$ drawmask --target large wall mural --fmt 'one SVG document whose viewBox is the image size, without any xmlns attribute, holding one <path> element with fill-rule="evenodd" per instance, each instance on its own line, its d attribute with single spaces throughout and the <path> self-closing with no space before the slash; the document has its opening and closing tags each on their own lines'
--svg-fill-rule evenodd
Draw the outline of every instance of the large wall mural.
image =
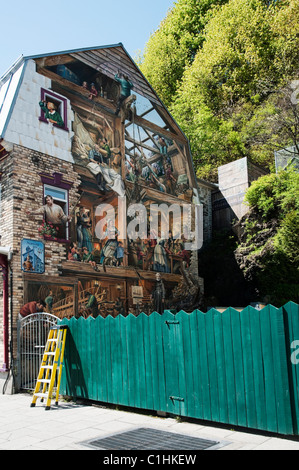
<svg viewBox="0 0 299 470">
<path fill-rule="evenodd" d="M 70 208 L 66 202 L 69 196 L 58 195 L 49 184 L 44 190 L 45 202 L 39 211 L 45 214 L 43 222 L 54 226 L 56 233 L 54 239 L 67 241 L 67 262 L 82 263 L 76 270 L 103 274 L 100 289 L 95 279 L 88 284 L 81 280 L 81 290 L 85 299 L 81 306 L 83 311 L 95 314 L 111 311 L 121 313 L 156 310 L 161 310 L 162 300 L 164 307 L 175 308 L 174 289 L 190 266 L 192 255 L 187 246 L 190 241 L 184 232 L 182 216 L 170 216 L 168 229 L 151 229 L 151 208 L 153 204 L 191 204 L 193 195 L 190 162 L 187 157 L 188 144 L 184 136 L 175 129 L 172 119 L 164 109 L 135 90 L 134 77 L 120 70 L 107 75 L 75 60 L 70 60 L 67 65 L 53 65 L 46 67 L 52 79 L 52 90 L 42 90 L 39 105 L 42 113 L 40 119 L 54 126 L 64 128 L 64 99 L 69 100 L 73 112 L 71 152 L 81 181 L 80 196 L 74 207 Z M 144 232 L 137 237 L 124 237 L 120 227 L 119 198 L 125 199 L 127 209 L 130 204 L 142 204 L 145 209 Z M 107 219 L 103 229 L 103 236 L 99 237 L 96 229 L 100 220 L 96 207 L 104 203 L 115 209 L 115 218 Z M 114 278 L 111 269 L 123 270 L 124 285 Z M 57 218 L 52 221 L 48 206 L 57 208 Z M 150 274 L 137 279 L 130 274 L 138 271 Z M 155 278 L 156 274 L 169 275 L 168 279 Z M 92 300 L 96 298 L 97 308 L 92 308 Z M 126 226 L 133 219 L 126 215 Z M 54 78 L 62 77 L 63 81 Z"/>
</svg>

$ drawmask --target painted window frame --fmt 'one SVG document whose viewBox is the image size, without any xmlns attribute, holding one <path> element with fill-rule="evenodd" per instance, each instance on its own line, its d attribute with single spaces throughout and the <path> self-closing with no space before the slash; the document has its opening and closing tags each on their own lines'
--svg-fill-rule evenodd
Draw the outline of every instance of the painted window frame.
<svg viewBox="0 0 299 470">
<path fill-rule="evenodd" d="M 66 195 L 64 200 L 57 198 L 53 198 L 54 200 L 66 203 L 65 204 L 65 213 L 68 217 L 70 211 L 69 198 L 69 191 L 73 185 L 72 183 L 63 179 L 63 175 L 59 173 L 53 173 L 53 175 L 45 174 L 41 173 L 40 175 L 43 186 L 43 200 L 45 200 L 46 195 L 46 188 L 53 188 L 56 192 L 57 190 L 62 192 Z M 70 243 L 70 222 L 67 222 L 66 227 L 66 238 L 62 239 L 62 238 L 55 238 L 50 237 L 49 239 L 55 241 L 59 243 Z"/>
<path fill-rule="evenodd" d="M 64 123 L 64 126 L 62 127 L 54 123 L 53 126 L 62 130 L 67 131 L 69 130 L 67 126 L 67 120 L 68 116 L 67 109 L 67 99 L 51 91 L 44 88 L 41 88 L 41 101 L 47 101 L 47 98 L 51 98 L 55 101 L 60 103 L 60 113 Z M 40 113 L 39 120 L 44 123 L 48 124 L 44 111 L 40 108 Z"/>
<path fill-rule="evenodd" d="M 50 185 L 48 184 L 44 184 L 43 187 L 44 201 L 47 195 L 51 195 L 53 197 L 54 203 L 56 202 L 60 202 L 65 204 L 65 210 L 63 210 L 66 216 L 68 216 L 69 210 L 69 197 L 68 190 L 55 186 Z M 56 238 L 58 242 L 64 242 L 69 241 L 69 223 L 66 223 L 65 229 L 66 233 L 66 235 L 65 239 Z M 51 189 L 53 189 L 53 191 L 58 191 L 64 194 L 65 198 L 54 197 L 51 193 Z"/>
</svg>

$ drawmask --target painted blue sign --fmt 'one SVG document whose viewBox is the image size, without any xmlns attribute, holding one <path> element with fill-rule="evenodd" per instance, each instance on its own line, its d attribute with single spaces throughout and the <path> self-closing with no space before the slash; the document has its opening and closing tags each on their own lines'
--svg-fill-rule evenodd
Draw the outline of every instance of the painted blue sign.
<svg viewBox="0 0 299 470">
<path fill-rule="evenodd" d="M 37 273 L 42 274 L 45 270 L 45 249 L 43 241 L 38 241 L 27 239 L 23 239 L 21 242 L 21 265 L 22 271 L 30 273 Z"/>
</svg>

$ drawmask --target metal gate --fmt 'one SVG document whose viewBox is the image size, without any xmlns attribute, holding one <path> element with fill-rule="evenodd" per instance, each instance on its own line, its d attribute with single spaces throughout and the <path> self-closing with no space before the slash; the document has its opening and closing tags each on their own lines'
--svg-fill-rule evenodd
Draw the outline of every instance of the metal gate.
<svg viewBox="0 0 299 470">
<path fill-rule="evenodd" d="M 48 313 L 39 313 L 37 314 L 32 314 L 18 320 L 18 344 L 17 367 L 16 385 L 18 390 L 23 389 L 34 390 L 36 382 L 50 328 L 57 324 L 58 319 L 59 318 Z"/>
</svg>

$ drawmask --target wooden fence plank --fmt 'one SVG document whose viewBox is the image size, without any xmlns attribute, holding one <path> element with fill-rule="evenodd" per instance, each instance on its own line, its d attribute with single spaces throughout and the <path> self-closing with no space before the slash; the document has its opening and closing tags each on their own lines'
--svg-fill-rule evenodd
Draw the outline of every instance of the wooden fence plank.
<svg viewBox="0 0 299 470">
<path fill-rule="evenodd" d="M 75 386 L 77 390 L 77 396 L 84 398 L 89 398 L 88 383 L 88 374 L 86 371 L 86 365 L 85 367 L 86 362 L 85 355 L 82 351 L 82 333 L 84 336 L 84 320 L 82 321 L 78 320 L 78 321 L 74 323 L 75 328 L 74 335 L 74 343 L 77 350 L 78 360 L 76 366 L 76 381 Z"/>
<path fill-rule="evenodd" d="M 153 371 L 156 371 L 156 374 L 153 378 L 153 385 L 154 401 L 156 405 L 155 409 L 159 411 L 166 411 L 167 407 L 168 398 L 166 392 L 165 364 L 166 359 L 165 356 L 163 340 L 163 324 L 164 324 L 162 316 L 155 312 L 150 315 L 150 338 L 151 346 L 153 350 L 154 354 L 152 357 Z M 154 344 L 157 347 L 153 347 Z"/>
<path fill-rule="evenodd" d="M 146 315 L 143 315 L 143 327 L 144 349 L 144 354 L 145 376 L 145 408 L 152 409 L 150 410 L 155 410 L 154 403 L 153 376 L 154 375 L 153 371 L 152 360 L 153 352 L 156 348 L 151 344 L 150 339 L 150 326 L 149 328 L 150 320 L 150 316 Z"/>
<path fill-rule="evenodd" d="M 112 370 L 112 362 L 111 360 L 112 356 L 111 343 L 113 340 L 113 332 L 111 326 L 113 319 L 110 315 L 108 315 L 105 320 L 105 336 L 104 340 L 105 344 L 105 351 L 107 382 L 107 401 L 110 403 L 114 403 L 113 396 L 113 391 Z"/>
<path fill-rule="evenodd" d="M 230 308 L 222 313 L 223 335 L 224 361 L 226 370 L 226 394 L 227 398 L 228 420 L 229 423 L 237 425 L 238 421 L 236 401 L 236 385 L 235 368 L 233 350 L 232 326 L 231 323 L 231 315 L 237 312 L 232 313 Z"/>
<path fill-rule="evenodd" d="M 179 322 L 173 326 L 175 326 L 175 336 L 174 340 L 176 344 L 177 350 L 178 381 L 178 394 L 183 400 L 178 402 L 179 408 L 179 414 L 182 416 L 188 416 L 188 408 L 192 408 L 193 397 L 188 394 L 187 388 L 194 389 L 193 381 L 192 366 L 190 343 L 190 335 L 189 314 L 183 311 L 179 311 L 175 316 L 173 321 Z M 191 415 L 195 412 L 192 410 Z"/>
<path fill-rule="evenodd" d="M 250 326 L 250 312 L 247 307 L 240 312 L 241 328 L 242 343 L 243 361 L 244 366 L 245 392 L 246 401 L 247 421 L 249 427 L 256 428 L 257 426 L 256 403 L 255 391 L 254 382 L 253 365 L 252 352 L 252 334 Z"/>
<path fill-rule="evenodd" d="M 244 368 L 243 359 L 241 330 L 240 313 L 232 308 L 230 308 L 231 317 L 232 335 L 232 341 L 234 362 L 235 376 L 236 401 L 237 415 L 237 421 L 239 426 L 247 427 L 247 417 L 246 406 L 245 389 Z"/>
<path fill-rule="evenodd" d="M 179 393 L 178 359 L 178 351 L 175 339 L 177 324 L 174 315 L 167 311 L 161 316 L 163 341 L 165 373 L 166 406 L 166 411 L 172 414 L 179 414 L 180 410 L 180 402 L 177 400 L 170 397 L 180 398 Z"/>
<path fill-rule="evenodd" d="M 218 422 L 220 421 L 219 402 L 218 382 L 217 371 L 216 351 L 215 346 L 214 318 L 214 309 L 211 309 L 205 316 L 207 343 L 208 365 L 210 385 L 211 414 L 211 419 Z"/>
<path fill-rule="evenodd" d="M 293 302 L 289 302 L 282 307 L 284 318 L 286 336 L 285 337 L 288 368 L 290 389 L 291 403 L 293 423 L 294 433 L 299 434 L 299 305 Z"/>
<path fill-rule="evenodd" d="M 211 394 L 210 389 L 211 388 L 209 372 L 209 364 L 208 355 L 207 340 L 206 318 L 206 314 L 198 314 L 197 318 L 198 322 L 198 343 L 199 347 L 200 379 L 202 400 L 202 404 L 203 412 L 201 418 L 208 420 L 212 420 L 211 398 Z"/>
<path fill-rule="evenodd" d="M 267 430 L 266 398 L 265 394 L 264 373 L 263 359 L 262 348 L 262 344 L 260 318 L 261 315 L 259 310 L 250 307 L 249 317 L 252 333 L 251 337 L 252 343 L 252 360 L 253 366 L 254 382 L 256 405 L 256 410 L 257 428 L 260 429 Z"/>
<path fill-rule="evenodd" d="M 101 400 L 104 402 L 108 402 L 108 386 L 107 363 L 107 359 L 105 339 L 106 333 L 106 319 L 100 317 L 98 320 L 100 324 L 99 331 L 98 342 L 99 340 L 101 354 L 99 358 L 100 364 L 101 364 L 100 369 L 100 373 L 102 378 L 100 390 L 101 394 Z"/>
<path fill-rule="evenodd" d="M 89 317 L 86 323 L 85 340 L 85 344 L 88 343 L 88 347 L 86 349 L 86 362 L 88 366 L 89 370 L 88 375 L 88 387 L 91 400 L 92 399 L 96 399 L 97 393 L 96 394 L 95 375 L 96 362 L 95 349 L 95 338 L 94 336 L 95 326 L 94 324 L 95 320 L 93 317 Z M 92 339 L 89 341 L 86 339 L 88 338 Z"/>
<path fill-rule="evenodd" d="M 127 334 L 128 356 L 128 361 L 129 383 L 129 400 L 128 405 L 134 407 L 134 406 L 138 407 L 138 397 L 137 395 L 139 391 L 138 374 L 138 364 L 136 352 L 136 318 L 131 314 L 126 317 L 128 323 Z"/>
<path fill-rule="evenodd" d="M 122 389 L 122 359 L 123 353 L 121 349 L 121 333 L 120 329 L 119 320 L 116 318 L 111 317 L 111 336 L 110 334 L 111 342 L 111 355 L 110 359 L 112 366 L 112 394 L 114 403 L 119 404 L 121 399 Z"/>
<path fill-rule="evenodd" d="M 275 384 L 273 366 L 273 362 L 272 337 L 271 324 L 270 320 L 271 310 L 270 306 L 266 306 L 266 307 L 262 309 L 260 313 L 262 336 L 262 345 L 265 382 L 266 409 L 267 417 L 267 430 L 274 432 L 278 432 L 277 423 L 276 403 Z"/>
<path fill-rule="evenodd" d="M 203 417 L 203 397 L 201 376 L 200 363 L 200 349 L 198 341 L 199 332 L 198 325 L 198 316 L 204 314 L 197 310 L 190 314 L 190 355 L 191 361 L 187 358 L 185 359 L 192 363 L 193 377 L 193 390 L 188 385 L 188 395 L 192 394 L 193 398 L 193 413 L 194 417 L 201 418 Z"/>
<path fill-rule="evenodd" d="M 282 310 L 272 307 L 271 315 L 270 316 L 272 336 L 273 354 L 273 363 L 275 386 L 278 432 L 282 434 L 291 434 L 293 430 L 293 426 L 291 416 L 291 409 L 287 362 L 285 342 L 285 334 Z"/>
<path fill-rule="evenodd" d="M 119 397 L 119 404 L 126 406 L 128 406 L 129 400 L 129 392 L 128 394 L 129 388 L 128 368 L 128 364 L 127 331 L 127 323 L 126 318 L 120 315 L 116 318 L 119 324 L 120 335 L 121 349 L 122 358 L 121 356 L 121 370 L 122 372 L 120 380 L 121 380 Z"/>
<path fill-rule="evenodd" d="M 65 365 L 60 392 L 74 396 L 133 407 L 163 411 L 178 415 L 287 434 L 298 434 L 299 406 L 299 305 L 290 303 L 280 309 L 268 306 L 261 311 L 248 307 L 241 312 L 230 308 L 222 313 L 212 309 L 207 314 L 197 311 L 191 313 L 179 312 L 176 316 L 167 311 L 162 315 L 157 314 L 122 317 L 65 319 L 60 322 L 69 326 L 65 355 Z M 298 354 L 295 349 L 293 341 L 298 341 Z"/>
<path fill-rule="evenodd" d="M 145 333 L 144 328 L 145 314 L 141 313 L 136 319 L 136 327 L 137 331 L 136 342 L 136 348 L 137 348 L 136 352 L 138 363 L 138 367 L 139 375 L 138 379 L 139 387 L 139 396 L 138 394 L 139 402 L 139 408 L 147 408 L 147 404 L 146 381 L 146 375 L 145 352 Z"/>
<path fill-rule="evenodd" d="M 222 319 L 223 313 L 218 312 L 217 310 L 213 310 L 213 315 L 215 338 L 215 353 L 217 368 L 217 383 L 218 389 L 219 411 L 219 421 L 226 424 L 228 421 L 227 388 L 226 385 L 226 369 L 230 367 L 230 365 L 225 363 L 224 349 L 223 338 L 223 328 Z"/>
<path fill-rule="evenodd" d="M 102 345 L 100 341 L 100 331 L 103 319 L 102 317 L 97 317 L 95 320 L 93 336 L 94 346 L 94 356 L 93 379 L 95 382 L 94 396 L 96 397 L 95 400 L 99 401 L 103 401 L 102 396 L 103 398 L 103 379 L 106 379 L 103 375 L 103 370 L 102 363 L 103 359 L 102 350 Z"/>
</svg>

